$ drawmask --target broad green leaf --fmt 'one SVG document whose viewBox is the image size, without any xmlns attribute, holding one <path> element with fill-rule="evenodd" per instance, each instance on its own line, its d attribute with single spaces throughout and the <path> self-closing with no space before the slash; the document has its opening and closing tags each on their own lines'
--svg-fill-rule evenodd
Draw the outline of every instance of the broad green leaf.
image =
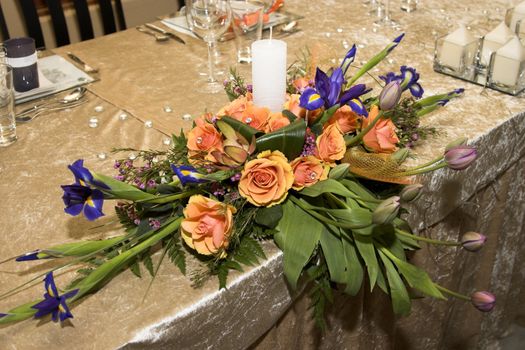
<svg viewBox="0 0 525 350">
<path fill-rule="evenodd" d="M 283 116 L 284 116 L 292 123 L 298 119 L 299 117 L 295 115 L 295 114 L 288 110 L 283 110 L 282 112 Z"/>
<path fill-rule="evenodd" d="M 395 256 L 401 260 L 406 261 L 406 256 L 404 248 L 401 242 L 395 234 L 394 231 L 390 233 L 379 236 L 376 236 L 376 240 L 380 242 L 382 246 L 383 246 L 393 253 Z"/>
<path fill-rule="evenodd" d="M 361 288 L 363 281 L 364 274 L 364 270 L 358 257 L 355 245 L 347 238 L 343 237 L 342 242 L 345 256 L 346 274 L 346 284 L 345 293 L 354 296 L 358 293 Z"/>
<path fill-rule="evenodd" d="M 344 186 L 346 186 L 348 190 L 352 192 L 361 198 L 365 200 L 377 200 L 377 197 L 372 193 L 365 187 L 355 180 L 347 179 L 341 180 L 341 182 Z"/>
<path fill-rule="evenodd" d="M 330 275 L 332 281 L 343 284 L 346 283 L 346 275 L 345 271 L 346 263 L 343 247 L 341 240 L 333 231 L 339 229 L 336 227 L 327 227 L 325 226 L 321 232 L 320 238 L 320 242 L 328 267 Z"/>
<path fill-rule="evenodd" d="M 142 261 L 144 265 L 152 277 L 154 277 L 154 271 L 153 262 L 149 253 L 150 252 L 146 252 L 146 254 L 143 258 Z"/>
<path fill-rule="evenodd" d="M 364 261 L 367 268 L 368 273 L 370 282 L 370 290 L 373 290 L 377 280 L 378 275 L 380 271 L 379 266 L 376 255 L 376 250 L 374 246 L 372 238 L 367 236 L 358 235 L 354 234 L 354 241 L 360 255 Z"/>
<path fill-rule="evenodd" d="M 346 177 L 349 171 L 349 164 L 347 163 L 337 164 L 334 168 L 333 167 L 330 171 L 328 177 L 331 179 L 336 180 L 340 180 Z"/>
<path fill-rule="evenodd" d="M 255 218 L 255 222 L 260 225 L 270 228 L 275 228 L 279 222 L 283 215 L 283 211 L 281 205 L 277 205 L 267 208 L 265 207 L 258 209 Z"/>
<path fill-rule="evenodd" d="M 338 180 L 328 179 L 327 180 L 321 181 L 312 186 L 304 188 L 300 192 L 300 194 L 310 197 L 316 197 L 321 195 L 325 193 L 331 193 L 342 196 L 347 197 L 352 197 L 356 195 L 350 191 L 342 184 Z"/>
<path fill-rule="evenodd" d="M 107 185 L 111 190 L 100 189 L 111 194 L 117 199 L 124 199 L 133 201 L 138 200 L 144 200 L 151 199 L 156 197 L 155 195 L 145 192 L 132 185 L 116 180 L 111 177 L 101 174 L 96 173 L 92 173 L 95 180 L 97 180 Z"/>
<path fill-rule="evenodd" d="M 339 221 L 342 221 L 350 225 L 352 225 L 352 229 L 364 228 L 372 225 L 372 214 L 369 210 L 361 208 L 352 209 L 348 208 L 349 209 L 334 209 L 326 210 Z"/>
<path fill-rule="evenodd" d="M 284 255 L 284 272 L 292 288 L 296 289 L 298 280 L 304 267 L 310 259 L 313 252 L 317 246 L 323 226 L 320 222 L 303 211 L 289 200 L 283 203 L 283 216 L 278 225 L 278 231 L 275 235 L 275 241 L 283 251 Z"/>
<path fill-rule="evenodd" d="M 300 155 L 304 145 L 306 129 L 306 122 L 302 119 L 297 119 L 296 121 L 288 125 L 273 132 L 265 134 L 257 138 L 256 142 L 257 150 L 259 151 L 269 150 L 273 151 L 278 150 L 282 152 L 290 161 Z"/>
<path fill-rule="evenodd" d="M 142 277 L 139 263 L 137 262 L 139 261 L 134 261 L 129 267 L 132 273 L 136 276 L 140 278 Z"/>
<path fill-rule="evenodd" d="M 94 252 L 105 248 L 109 248 L 122 241 L 122 237 L 115 237 L 109 239 L 93 241 L 87 241 L 75 242 L 67 243 L 55 246 L 43 250 L 36 256 L 40 259 L 50 257 L 80 256 L 84 256 Z"/>
<path fill-rule="evenodd" d="M 233 118 L 227 116 L 223 116 L 220 120 L 224 122 L 230 126 L 237 132 L 241 135 L 248 141 L 252 140 L 253 137 L 262 132 L 244 123 Z"/>
<path fill-rule="evenodd" d="M 411 307 L 411 303 L 409 295 L 403 282 L 396 269 L 389 259 L 381 252 L 379 252 L 380 257 L 385 267 L 392 300 L 393 309 L 396 314 L 403 315 L 407 315 L 410 311 Z"/>
<path fill-rule="evenodd" d="M 388 256 L 391 261 L 396 265 L 399 271 L 406 279 L 410 286 L 430 296 L 441 299 L 446 299 L 443 295 L 437 288 L 426 272 L 419 268 L 407 262 L 403 261 L 395 256 L 386 248 L 382 247 L 381 250 L 384 254 Z"/>
</svg>

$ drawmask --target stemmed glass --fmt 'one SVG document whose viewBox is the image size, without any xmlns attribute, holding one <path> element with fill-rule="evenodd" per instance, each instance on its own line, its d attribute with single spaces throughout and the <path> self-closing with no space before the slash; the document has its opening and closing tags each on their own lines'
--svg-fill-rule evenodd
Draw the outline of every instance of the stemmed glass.
<svg viewBox="0 0 525 350">
<path fill-rule="evenodd" d="M 207 83 L 204 90 L 209 93 L 216 93 L 222 91 L 222 84 L 215 78 L 214 63 L 214 47 L 221 36 L 230 26 L 232 15 L 229 0 L 186 0 L 186 17 L 193 32 L 207 43 L 208 49 L 208 74 Z"/>
</svg>

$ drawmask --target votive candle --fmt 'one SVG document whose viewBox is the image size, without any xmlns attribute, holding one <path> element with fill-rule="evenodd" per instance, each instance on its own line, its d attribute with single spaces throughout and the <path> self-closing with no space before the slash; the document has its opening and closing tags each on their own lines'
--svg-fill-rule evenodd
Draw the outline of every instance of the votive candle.
<svg viewBox="0 0 525 350">
<path fill-rule="evenodd" d="M 253 95 L 254 104 L 261 107 L 267 107 L 273 112 L 280 112 L 285 101 L 286 87 L 286 72 L 287 46 L 284 41 L 271 39 L 257 40 L 252 45 L 252 73 Z"/>
</svg>

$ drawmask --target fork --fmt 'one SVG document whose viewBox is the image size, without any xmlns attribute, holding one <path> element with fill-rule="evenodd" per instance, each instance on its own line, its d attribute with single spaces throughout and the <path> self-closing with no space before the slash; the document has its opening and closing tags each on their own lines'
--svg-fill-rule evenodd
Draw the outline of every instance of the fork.
<svg viewBox="0 0 525 350">
<path fill-rule="evenodd" d="M 43 107 L 39 109 L 35 112 L 29 112 L 21 115 L 17 115 L 15 118 L 17 123 L 24 123 L 29 122 L 35 119 L 39 116 L 44 113 L 63 110 L 79 106 L 87 102 L 87 99 L 83 99 L 66 105 L 55 107 Z"/>
</svg>

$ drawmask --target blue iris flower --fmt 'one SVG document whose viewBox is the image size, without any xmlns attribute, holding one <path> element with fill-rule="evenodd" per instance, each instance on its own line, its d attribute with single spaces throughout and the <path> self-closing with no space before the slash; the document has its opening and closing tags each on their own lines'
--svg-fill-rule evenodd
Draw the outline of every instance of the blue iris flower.
<svg viewBox="0 0 525 350">
<path fill-rule="evenodd" d="M 52 271 L 45 276 L 44 282 L 45 288 L 44 300 L 31 307 L 38 310 L 35 314 L 35 319 L 50 314 L 52 315 L 52 320 L 56 323 L 59 319 L 61 322 L 69 318 L 73 318 L 68 306 L 66 300 L 73 297 L 78 293 L 78 289 L 66 293 L 62 295 L 59 295 L 54 280 Z"/>
<path fill-rule="evenodd" d="M 176 175 L 179 179 L 182 185 L 184 186 L 188 183 L 202 183 L 208 181 L 203 174 L 198 173 L 194 167 L 185 165 L 177 166 L 172 164 L 171 167 L 172 170 Z"/>
<path fill-rule="evenodd" d="M 401 66 L 400 70 L 400 74 L 396 75 L 394 72 L 390 72 L 385 75 L 378 77 L 381 79 L 387 84 L 393 81 L 398 81 L 401 87 L 404 91 L 408 89 L 415 98 L 421 98 L 424 92 L 423 88 L 421 86 L 418 82 L 420 76 L 414 68 L 405 66 Z"/>
<path fill-rule="evenodd" d="M 41 253 L 41 250 L 36 250 L 31 252 L 22 255 L 16 258 L 15 260 L 18 262 L 25 261 L 29 261 L 43 259 L 47 259 L 52 257 L 49 254 L 43 258 L 42 258 L 37 255 Z"/>
<path fill-rule="evenodd" d="M 93 189 L 89 187 L 78 184 L 74 184 L 72 185 L 65 185 L 61 186 L 64 191 L 63 197 L 62 198 L 65 205 L 66 205 L 65 212 L 73 216 L 79 215 L 82 211 L 88 220 L 92 221 L 104 215 L 102 211 L 103 201 L 104 197 L 102 192 L 97 189 Z"/>
<path fill-rule="evenodd" d="M 95 180 L 93 176 L 89 170 L 83 166 L 83 160 L 79 159 L 72 164 L 68 166 L 75 178 L 75 183 L 84 186 L 92 185 L 103 188 L 108 189 L 110 188 L 107 185 L 99 181 Z"/>
</svg>

